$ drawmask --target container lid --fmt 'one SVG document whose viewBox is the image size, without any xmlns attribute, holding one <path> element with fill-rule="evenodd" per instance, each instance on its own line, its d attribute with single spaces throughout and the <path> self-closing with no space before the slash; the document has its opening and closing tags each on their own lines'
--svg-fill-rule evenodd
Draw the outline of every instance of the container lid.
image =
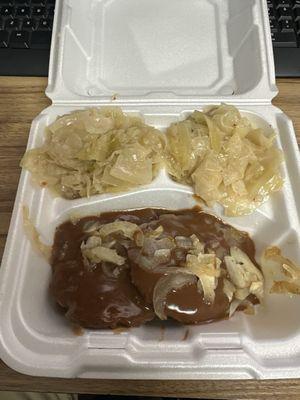
<svg viewBox="0 0 300 400">
<path fill-rule="evenodd" d="M 121 102 L 174 103 L 220 101 L 241 103 L 246 102 L 270 102 L 277 92 L 275 81 L 273 56 L 266 2 L 262 0 L 114 0 L 57 0 L 55 22 L 53 32 L 49 77 L 49 84 L 46 93 L 55 103 L 97 103 L 112 101 Z"/>
</svg>

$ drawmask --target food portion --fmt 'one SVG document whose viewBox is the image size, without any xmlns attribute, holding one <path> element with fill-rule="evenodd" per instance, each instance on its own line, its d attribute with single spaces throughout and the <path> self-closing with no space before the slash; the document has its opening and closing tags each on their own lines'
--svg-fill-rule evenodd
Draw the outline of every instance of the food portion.
<svg viewBox="0 0 300 400">
<path fill-rule="evenodd" d="M 67 318 L 74 323 L 87 328 L 115 328 L 121 326 L 137 326 L 156 318 L 163 320 L 170 318 L 185 324 L 197 324 L 210 322 L 230 317 L 237 310 L 250 310 L 262 300 L 264 291 L 264 279 L 259 266 L 255 260 L 255 246 L 247 233 L 239 231 L 217 218 L 194 207 L 190 210 L 172 211 L 153 209 L 104 213 L 99 217 L 93 216 L 74 221 L 67 221 L 57 228 L 52 253 L 51 262 L 53 271 L 50 290 L 58 304 L 65 309 Z"/>
<path fill-rule="evenodd" d="M 162 161 L 165 144 L 164 136 L 157 130 L 147 125 L 138 117 L 126 115 L 117 107 L 107 108 L 103 107 L 77 111 L 60 117 L 46 129 L 45 143 L 40 147 L 27 151 L 20 165 L 30 171 L 35 181 L 42 186 L 47 187 L 57 194 L 67 199 L 71 199 L 109 192 L 116 192 L 125 191 L 137 186 L 151 183 L 158 171 Z"/>
<path fill-rule="evenodd" d="M 270 194 L 280 189 L 284 183 L 280 173 L 280 165 L 283 160 L 282 152 L 273 145 L 275 134 L 267 135 L 263 129 L 254 127 L 248 118 L 242 117 L 238 109 L 233 106 L 224 104 L 220 106 L 208 107 L 206 112 L 194 111 L 186 120 L 171 124 L 167 131 L 167 168 L 169 173 L 176 181 L 194 186 L 195 193 L 209 206 L 219 203 L 224 207 L 225 215 L 234 216 L 249 214 L 267 200 Z"/>
<path fill-rule="evenodd" d="M 195 111 L 184 120 L 173 124 L 167 129 L 166 135 L 144 123 L 140 118 L 126 115 L 118 107 L 104 108 L 92 108 L 64 115 L 46 128 L 46 138 L 43 146 L 26 152 L 20 165 L 30 171 L 35 181 L 67 199 L 73 199 L 102 193 L 127 191 L 140 185 L 150 184 L 161 168 L 166 167 L 170 176 L 176 181 L 193 186 L 197 196 L 209 206 L 219 203 L 224 207 L 226 216 L 235 216 L 249 214 L 266 201 L 271 193 L 280 189 L 284 183 L 280 173 L 280 165 L 283 159 L 282 152 L 273 145 L 275 135 L 271 128 L 268 136 L 263 129 L 257 128 L 233 106 L 224 104 L 208 108 L 205 112 Z"/>
<path fill-rule="evenodd" d="M 153 310 L 146 302 L 131 282 L 130 273 L 130 265 L 126 253 L 126 249 L 110 235 L 102 240 L 101 236 L 95 235 L 94 226 L 100 226 L 100 218 L 91 217 L 79 221 L 75 224 L 69 221 L 57 228 L 52 253 L 52 264 L 53 272 L 50 290 L 58 304 L 67 310 L 66 318 L 82 327 L 93 328 L 115 328 L 119 326 L 138 326 L 154 318 Z"/>
<path fill-rule="evenodd" d="M 285 257 L 281 253 L 281 251 L 278 247 L 272 246 L 265 249 L 262 258 L 262 264 L 263 270 L 270 287 L 269 286 L 270 293 L 279 294 L 300 295 L 300 266 L 295 264 L 293 261 Z"/>
</svg>

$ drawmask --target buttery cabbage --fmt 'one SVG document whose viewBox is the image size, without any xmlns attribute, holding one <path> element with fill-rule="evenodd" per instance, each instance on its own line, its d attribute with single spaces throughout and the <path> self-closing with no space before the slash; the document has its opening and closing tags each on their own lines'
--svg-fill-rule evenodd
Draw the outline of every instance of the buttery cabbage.
<svg viewBox="0 0 300 400">
<path fill-rule="evenodd" d="M 71 113 L 59 118 L 46 129 L 46 138 L 43 146 L 26 152 L 20 165 L 30 171 L 34 180 L 65 198 L 71 199 L 109 192 L 118 192 L 127 191 L 137 186 L 151 183 L 160 169 L 166 166 L 168 173 L 174 180 L 194 186 L 195 194 L 209 206 L 213 206 L 217 201 L 224 207 L 226 216 L 235 216 L 249 214 L 266 201 L 271 193 L 280 189 L 284 183 L 279 169 L 283 159 L 282 152 L 273 145 L 275 134 L 267 135 L 263 129 L 257 128 L 233 106 L 223 104 L 208 108 L 205 112 L 195 111 L 185 120 L 172 124 L 167 130 L 166 135 L 147 125 L 138 117 L 125 115 L 120 108 L 114 107 L 92 108 Z"/>
<path fill-rule="evenodd" d="M 271 193 L 280 189 L 284 183 L 279 168 L 283 159 L 282 152 L 273 145 L 275 135 L 267 136 L 263 129 L 254 127 L 246 117 L 242 117 L 237 109 L 233 106 L 224 104 L 207 109 L 205 112 L 195 111 L 183 121 L 172 124 L 167 131 L 167 168 L 169 173 L 176 181 L 194 186 L 195 194 L 211 207 L 217 202 L 224 207 L 226 216 L 235 216 L 249 214 L 266 201 Z"/>
<path fill-rule="evenodd" d="M 20 164 L 32 173 L 33 179 L 41 185 L 47 187 L 62 197 L 69 199 L 90 196 L 101 193 L 126 191 L 136 186 L 151 183 L 158 171 L 162 162 L 165 143 L 164 136 L 157 130 L 147 125 L 138 117 L 125 115 L 118 107 L 102 107 L 73 112 L 59 118 L 46 129 L 46 137 L 44 146 L 27 151 Z"/>
</svg>

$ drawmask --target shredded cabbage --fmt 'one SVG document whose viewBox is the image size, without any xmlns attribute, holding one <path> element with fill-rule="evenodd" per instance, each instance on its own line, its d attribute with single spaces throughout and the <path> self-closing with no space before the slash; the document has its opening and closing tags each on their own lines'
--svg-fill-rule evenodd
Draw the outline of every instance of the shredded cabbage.
<svg viewBox="0 0 300 400">
<path fill-rule="evenodd" d="M 137 186 L 151 183 L 158 171 L 162 162 L 165 145 L 165 138 L 158 130 L 143 123 L 140 118 L 126 115 L 117 107 L 107 108 L 103 107 L 74 112 L 58 118 L 55 122 L 46 128 L 46 139 L 42 147 L 27 151 L 21 162 L 21 166 L 31 172 L 35 181 L 65 198 L 70 199 L 94 195 L 100 193 L 125 191 Z"/>
<path fill-rule="evenodd" d="M 193 186 L 196 194 L 208 205 L 213 206 L 217 201 L 224 207 L 226 216 L 235 216 L 249 214 L 268 199 L 269 195 L 282 187 L 283 179 L 280 173 L 280 165 L 283 159 L 282 152 L 273 146 L 274 134 L 266 135 L 263 129 L 254 127 L 247 118 L 241 116 L 237 108 L 224 104 L 220 106 L 211 107 L 204 112 L 194 111 L 186 120 L 172 124 L 164 135 L 156 129 L 145 124 L 140 118 L 126 115 L 117 107 L 92 108 L 71 113 L 59 118 L 46 129 L 46 140 L 42 147 L 30 150 L 23 157 L 21 165 L 32 173 L 34 180 L 65 198 L 71 199 L 109 192 L 126 191 L 137 186 L 151 183 L 159 170 L 165 164 L 170 175 L 176 180 Z"/>
<path fill-rule="evenodd" d="M 185 120 L 171 125 L 167 131 L 167 168 L 170 175 L 178 182 L 193 185 L 195 192 L 207 205 L 212 206 L 217 202 L 224 206 L 226 216 L 235 216 L 249 214 L 268 199 L 269 195 L 282 187 L 283 181 L 279 168 L 283 159 L 282 152 L 274 147 L 273 142 L 275 135 L 267 136 L 263 129 L 256 129 L 247 118 L 241 116 L 238 110 L 233 106 L 223 104 L 219 106 L 213 107 L 203 112 L 195 111 Z"/>
</svg>

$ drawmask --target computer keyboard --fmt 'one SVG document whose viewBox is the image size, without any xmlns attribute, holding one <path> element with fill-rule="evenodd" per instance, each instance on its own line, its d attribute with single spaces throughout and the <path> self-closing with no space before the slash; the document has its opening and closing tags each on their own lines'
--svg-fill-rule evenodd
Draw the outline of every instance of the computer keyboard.
<svg viewBox="0 0 300 400">
<path fill-rule="evenodd" d="M 0 0 L 0 75 L 30 75 L 47 76 L 48 72 L 49 54 L 55 6 L 55 0 Z"/>
<path fill-rule="evenodd" d="M 269 16 L 275 61 L 276 73 L 277 76 L 296 76 L 300 77 L 300 0 L 267 0 Z"/>
<path fill-rule="evenodd" d="M 0 0 L 0 75 L 43 76 L 48 76 L 49 53 L 55 5 L 55 0 Z M 268 7 L 277 76 L 300 77 L 300 0 L 267 0 Z"/>
</svg>

